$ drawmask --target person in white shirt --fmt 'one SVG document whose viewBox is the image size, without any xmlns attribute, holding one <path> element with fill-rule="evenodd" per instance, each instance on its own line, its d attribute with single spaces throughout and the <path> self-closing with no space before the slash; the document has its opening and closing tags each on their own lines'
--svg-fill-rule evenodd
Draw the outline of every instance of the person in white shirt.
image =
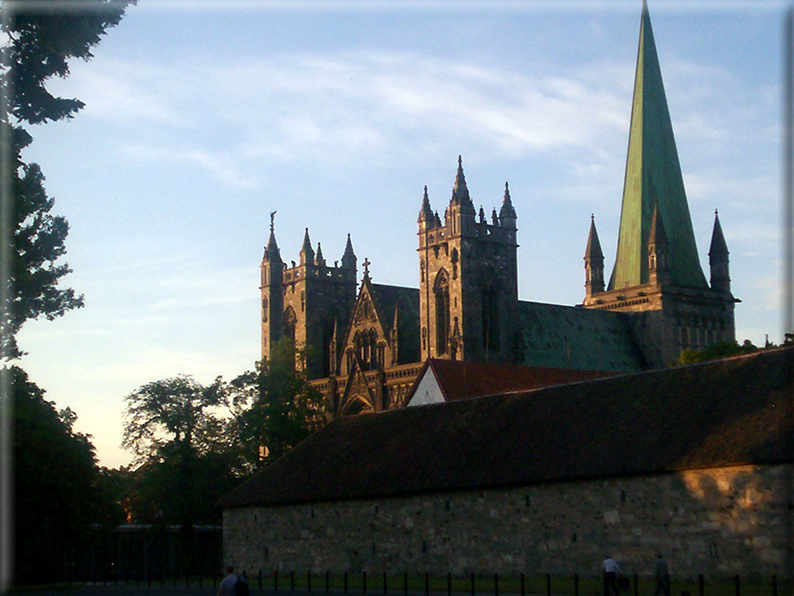
<svg viewBox="0 0 794 596">
<path fill-rule="evenodd" d="M 622 573 L 616 561 L 610 556 L 608 554 L 602 564 L 604 583 L 604 596 L 610 596 L 610 590 L 616 596 L 618 596 L 617 579 L 617 573 Z"/>
<path fill-rule="evenodd" d="M 238 577 L 234 573 L 234 566 L 227 566 L 226 571 L 227 575 L 220 584 L 217 596 L 235 596 L 235 587 Z"/>
</svg>

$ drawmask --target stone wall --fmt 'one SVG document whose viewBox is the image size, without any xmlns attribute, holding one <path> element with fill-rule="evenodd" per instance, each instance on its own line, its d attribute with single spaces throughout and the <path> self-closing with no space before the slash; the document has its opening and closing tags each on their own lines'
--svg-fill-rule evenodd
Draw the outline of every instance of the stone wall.
<svg viewBox="0 0 794 596">
<path fill-rule="evenodd" d="M 603 557 L 609 553 L 619 561 L 625 574 L 651 575 L 656 554 L 662 552 L 674 576 L 693 578 L 702 573 L 708 578 L 738 575 L 786 576 L 784 561 L 787 543 L 784 531 L 788 497 L 784 487 L 792 468 L 741 466 L 644 477 L 537 485 L 523 488 L 461 492 L 397 498 L 225 510 L 224 515 L 224 549 L 226 561 L 250 572 L 294 571 L 333 572 L 429 572 L 434 574 L 482 572 L 598 575 Z"/>
</svg>

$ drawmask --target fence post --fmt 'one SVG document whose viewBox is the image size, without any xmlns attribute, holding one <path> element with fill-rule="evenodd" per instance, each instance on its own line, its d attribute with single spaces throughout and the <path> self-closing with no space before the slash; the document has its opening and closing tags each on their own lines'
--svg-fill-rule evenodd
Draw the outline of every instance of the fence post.
<svg viewBox="0 0 794 596">
<path fill-rule="evenodd" d="M 274 591 L 278 592 L 278 569 L 275 569 L 274 572 Z"/>
<path fill-rule="evenodd" d="M 387 594 L 387 573 L 384 571 L 382 575 L 383 575 L 383 592 L 384 596 Z"/>
<path fill-rule="evenodd" d="M 638 574 L 634 572 L 633 576 L 634 592 L 634 596 L 638 596 Z"/>
<path fill-rule="evenodd" d="M 551 596 L 551 577 L 550 573 L 546 573 L 546 592 L 547 596 Z"/>
<path fill-rule="evenodd" d="M 330 589 L 330 572 L 328 569 L 325 574 L 325 592 L 328 593 Z"/>
<path fill-rule="evenodd" d="M 403 581 L 404 587 L 404 595 L 407 596 L 408 590 L 408 575 L 407 571 L 404 571 L 404 583 Z"/>
<path fill-rule="evenodd" d="M 494 590 L 495 596 L 499 596 L 499 582 L 498 573 L 494 573 Z"/>
<path fill-rule="evenodd" d="M 295 591 L 295 575 L 294 570 L 290 572 L 290 585 L 291 591 Z"/>
<path fill-rule="evenodd" d="M 470 575 L 471 591 L 471 596 L 475 596 L 475 575 L 473 571 Z"/>
<path fill-rule="evenodd" d="M 704 578 L 703 574 L 699 574 L 698 577 L 698 590 L 699 596 L 704 596 Z M 669 577 L 667 581 L 669 582 Z"/>
<path fill-rule="evenodd" d="M 776 574 L 773 574 L 772 577 L 771 581 L 772 585 L 772 596 L 778 596 L 778 590 Z"/>
<path fill-rule="evenodd" d="M 347 594 L 348 592 L 348 574 L 347 569 L 344 573 L 344 593 Z"/>
<path fill-rule="evenodd" d="M 579 596 L 579 577 L 578 573 L 574 573 L 574 596 Z"/>
<path fill-rule="evenodd" d="M 258 589 L 261 593 L 262 589 L 262 571 L 260 568 L 258 571 Z"/>
<path fill-rule="evenodd" d="M 452 588 L 451 572 L 448 572 L 447 577 L 447 596 L 451 596 Z"/>
<path fill-rule="evenodd" d="M 310 592 L 311 592 L 311 570 L 310 568 L 307 572 L 307 591 Z"/>
<path fill-rule="evenodd" d="M 367 595 L 366 594 L 367 592 L 367 576 L 366 571 L 362 571 L 363 590 L 363 594 Z"/>
<path fill-rule="evenodd" d="M 426 596 L 429 596 L 429 575 L 426 571 L 425 573 L 425 592 Z"/>
<path fill-rule="evenodd" d="M 740 578 L 738 574 L 735 577 L 735 594 L 736 596 L 740 596 Z"/>
<path fill-rule="evenodd" d="M 523 572 L 520 575 L 520 584 L 521 596 L 525 596 L 525 576 Z"/>
</svg>

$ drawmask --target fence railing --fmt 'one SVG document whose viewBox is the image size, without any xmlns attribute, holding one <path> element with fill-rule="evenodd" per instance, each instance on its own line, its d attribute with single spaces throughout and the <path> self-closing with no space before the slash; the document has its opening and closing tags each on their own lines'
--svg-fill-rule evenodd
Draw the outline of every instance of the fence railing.
<svg viewBox="0 0 794 596">
<path fill-rule="evenodd" d="M 447 574 L 442 576 L 425 573 L 366 572 L 319 573 L 310 571 L 273 571 L 269 572 L 244 570 L 242 574 L 246 577 L 252 591 L 337 593 L 394 596 L 413 594 L 437 595 L 468 594 L 474 596 L 478 594 L 534 596 L 606 596 L 603 580 L 600 576 L 574 574 L 570 575 L 542 574 L 494 574 L 473 573 L 462 575 Z M 794 582 L 779 580 L 777 575 L 763 577 L 759 575 L 723 577 L 706 579 L 703 574 L 693 578 L 670 578 L 669 596 L 788 596 L 794 594 Z M 654 577 L 634 574 L 623 578 L 617 596 L 657 596 L 657 583 Z"/>
<path fill-rule="evenodd" d="M 252 593 L 260 592 L 277 593 L 287 596 L 292 592 L 326 594 L 355 594 L 359 596 L 423 596 L 468 596 L 486 595 L 555 596 L 607 596 L 602 577 L 591 575 L 526 574 L 472 573 L 465 575 L 436 575 L 427 573 L 363 572 L 320 573 L 309 571 L 275 571 L 270 572 L 243 570 L 242 575 L 246 578 Z M 694 578 L 671 578 L 668 596 L 794 596 L 794 583 L 790 580 L 780 581 L 777 575 L 762 577 L 758 575 L 709 578 L 700 575 Z M 216 591 L 223 577 L 221 573 L 201 574 L 152 574 L 121 578 L 111 573 L 78 579 L 82 583 L 107 584 L 121 583 L 143 587 L 196 588 Z M 659 596 L 656 580 L 652 577 L 634 574 L 630 576 L 623 576 L 616 596 Z M 78 580 L 67 578 L 67 582 Z"/>
</svg>

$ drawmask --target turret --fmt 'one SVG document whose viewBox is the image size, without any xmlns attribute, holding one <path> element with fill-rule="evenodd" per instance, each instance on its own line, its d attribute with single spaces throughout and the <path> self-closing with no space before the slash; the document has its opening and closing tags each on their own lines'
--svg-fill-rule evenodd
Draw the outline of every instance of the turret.
<svg viewBox="0 0 794 596">
<path fill-rule="evenodd" d="M 469 207 L 472 213 L 474 212 L 474 208 L 470 198 L 462 166 L 462 157 L 459 154 L 458 167 L 451 200 L 451 204 L 457 205 L 463 208 Z"/>
<path fill-rule="evenodd" d="M 261 299 L 261 313 L 262 337 L 261 350 L 262 360 L 269 359 L 273 343 L 281 337 L 282 330 L 281 323 L 281 317 L 283 309 L 283 282 L 284 268 L 274 231 L 274 220 L 275 212 L 271 212 L 270 234 L 261 266 L 261 281 L 260 285 Z"/>
<path fill-rule="evenodd" d="M 502 207 L 501 207 L 499 215 L 499 220 L 501 227 L 515 230 L 517 218 L 516 212 L 513 206 L 509 189 L 508 182 L 505 182 L 505 190 Z"/>
<path fill-rule="evenodd" d="M 729 253 L 718 216 L 718 212 L 715 209 L 715 218 L 711 242 L 709 251 L 710 277 L 710 284 L 712 289 L 719 292 L 730 294 Z"/>
<path fill-rule="evenodd" d="M 350 234 L 348 234 L 345 249 L 343 255 L 341 259 L 341 264 L 343 269 L 350 269 L 355 270 L 357 266 L 357 258 L 354 252 L 352 245 Z"/>
<path fill-rule="evenodd" d="M 649 283 L 656 285 L 665 285 L 669 283 L 671 266 L 670 259 L 670 247 L 658 209 L 654 208 L 653 216 L 649 233 L 648 246 L 648 261 Z"/>
<path fill-rule="evenodd" d="M 321 245 L 318 241 L 318 246 L 317 251 L 315 257 L 315 265 L 319 267 L 325 267 L 326 263 L 322 253 Z"/>
<path fill-rule="evenodd" d="M 304 266 L 308 264 L 314 264 L 315 254 L 311 246 L 311 243 L 309 235 L 308 228 L 305 228 L 305 234 L 303 244 L 299 254 L 299 262 L 300 266 Z"/>
<path fill-rule="evenodd" d="M 462 166 L 462 157 L 459 156 L 457 173 L 450 202 L 445 215 L 445 224 L 449 234 L 454 236 L 461 235 L 474 235 L 475 225 L 476 212 L 470 197 L 465 178 Z"/>
<path fill-rule="evenodd" d="M 427 186 L 425 186 L 421 207 L 417 221 L 419 228 L 419 232 L 421 233 L 434 228 L 436 223 L 437 218 L 431 208 L 429 200 Z"/>
<path fill-rule="evenodd" d="M 604 273 L 604 258 L 594 221 L 594 215 L 591 215 L 591 224 L 584 257 L 586 276 L 585 286 L 587 299 L 591 298 L 594 294 L 604 292 L 605 288 Z"/>
</svg>

